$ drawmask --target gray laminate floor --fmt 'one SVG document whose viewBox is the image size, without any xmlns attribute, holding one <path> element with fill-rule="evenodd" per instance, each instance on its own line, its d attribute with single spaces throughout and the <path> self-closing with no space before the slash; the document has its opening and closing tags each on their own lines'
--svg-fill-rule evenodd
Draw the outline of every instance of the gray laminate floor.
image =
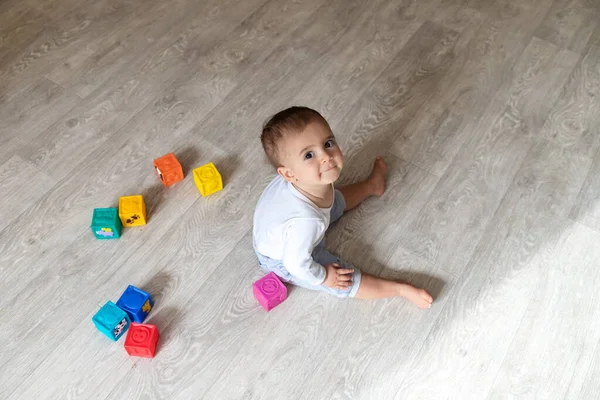
<svg viewBox="0 0 600 400">
<path fill-rule="evenodd" d="M 243 0 L 1 0 L 0 17 L 0 399 L 507 399 L 600 399 L 600 2 L 596 0 Z M 250 244 L 254 204 L 273 175 L 263 156 L 258 138 L 262 122 L 271 114 L 296 103 L 319 109 L 330 121 L 347 157 L 342 184 L 366 177 L 375 156 L 383 154 L 391 167 L 387 192 L 346 215 L 328 234 L 330 248 L 365 271 L 422 285 L 436 297 L 433 309 L 424 312 L 399 299 L 371 302 L 347 301 L 292 288 L 288 300 L 268 314 L 254 301 L 250 284 L 261 275 Z M 129 283 L 148 290 L 157 303 L 149 318 L 162 333 L 155 359 L 129 358 L 121 340 L 114 344 L 95 330 L 90 318 L 107 299 L 115 301 Z M 116 206 L 120 195 L 144 194 L 150 219 L 147 226 L 127 229 L 120 240 L 96 241 L 89 227 L 93 208 Z M 189 171 L 212 160 L 224 175 L 225 190 L 205 199 L 199 196 Z M 164 189 L 153 173 L 152 160 L 174 150 L 187 174 L 184 181 Z"/>
</svg>

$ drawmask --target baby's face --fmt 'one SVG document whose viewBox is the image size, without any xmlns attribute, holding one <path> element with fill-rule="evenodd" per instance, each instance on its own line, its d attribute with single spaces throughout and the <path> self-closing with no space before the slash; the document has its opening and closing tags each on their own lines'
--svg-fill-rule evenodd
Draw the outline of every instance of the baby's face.
<svg viewBox="0 0 600 400">
<path fill-rule="evenodd" d="M 334 182 L 339 178 L 343 165 L 343 156 L 329 127 L 319 122 L 314 122 L 309 124 L 301 134 L 288 136 L 282 143 L 283 166 L 277 170 L 285 179 L 291 182 L 309 186 L 328 185 Z"/>
</svg>

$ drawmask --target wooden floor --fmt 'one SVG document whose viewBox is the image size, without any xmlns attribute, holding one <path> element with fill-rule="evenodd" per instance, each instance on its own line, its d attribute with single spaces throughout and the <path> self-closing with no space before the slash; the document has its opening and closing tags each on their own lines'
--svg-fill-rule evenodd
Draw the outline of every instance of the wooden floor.
<svg viewBox="0 0 600 400">
<path fill-rule="evenodd" d="M 600 0 L 2 0 L 0 14 L 0 399 L 507 399 L 600 399 Z M 347 157 L 342 183 L 365 177 L 376 155 L 385 155 L 391 169 L 387 194 L 352 211 L 328 232 L 330 249 L 370 273 L 407 280 L 430 291 L 436 298 L 433 308 L 424 312 L 399 299 L 372 302 L 346 301 L 293 288 L 287 301 L 267 314 L 252 297 L 251 283 L 261 275 L 251 247 L 253 206 L 274 173 L 264 159 L 258 138 L 261 125 L 270 114 L 296 103 L 317 108 L 329 119 Z M 121 340 L 114 344 L 95 330 L 90 318 L 107 299 L 115 301 L 129 283 L 148 290 L 157 303 L 149 319 L 162 333 L 155 359 L 129 358 Z M 149 215 L 147 226 L 127 229 L 120 240 L 96 241 L 89 227 L 93 208 L 116 206 L 120 195 L 144 194 Z M 206 199 L 199 196 L 189 171 L 212 160 L 224 175 L 225 190 Z M 152 160 L 174 150 L 186 170 L 185 181 L 164 189 L 154 175 Z"/>
</svg>

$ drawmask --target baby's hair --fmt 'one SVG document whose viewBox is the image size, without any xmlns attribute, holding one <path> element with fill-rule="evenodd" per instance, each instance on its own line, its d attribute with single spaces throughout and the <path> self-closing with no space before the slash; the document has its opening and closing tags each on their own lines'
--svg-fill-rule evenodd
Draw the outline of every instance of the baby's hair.
<svg viewBox="0 0 600 400">
<path fill-rule="evenodd" d="M 276 168 L 281 166 L 280 142 L 289 134 L 300 134 L 311 122 L 320 122 L 329 127 L 328 123 L 322 115 L 316 111 L 307 107 L 297 106 L 293 106 L 275 114 L 264 124 L 261 136 L 261 142 L 266 155 L 272 165 Z"/>
</svg>

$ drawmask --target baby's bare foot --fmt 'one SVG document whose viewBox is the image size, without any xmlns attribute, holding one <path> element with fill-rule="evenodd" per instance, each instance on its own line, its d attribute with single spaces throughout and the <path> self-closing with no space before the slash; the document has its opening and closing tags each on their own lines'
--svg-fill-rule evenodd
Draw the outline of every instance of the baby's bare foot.
<svg viewBox="0 0 600 400">
<path fill-rule="evenodd" d="M 416 305 L 421 308 L 431 308 L 433 300 L 432 296 L 427 293 L 424 289 L 419 289 L 407 284 L 401 284 L 401 296 L 412 302 Z"/>
<path fill-rule="evenodd" d="M 373 169 L 369 179 L 371 186 L 371 193 L 376 196 L 382 196 L 385 190 L 385 184 L 386 176 L 388 171 L 388 167 L 386 163 L 382 157 L 377 157 L 374 163 Z"/>
</svg>

